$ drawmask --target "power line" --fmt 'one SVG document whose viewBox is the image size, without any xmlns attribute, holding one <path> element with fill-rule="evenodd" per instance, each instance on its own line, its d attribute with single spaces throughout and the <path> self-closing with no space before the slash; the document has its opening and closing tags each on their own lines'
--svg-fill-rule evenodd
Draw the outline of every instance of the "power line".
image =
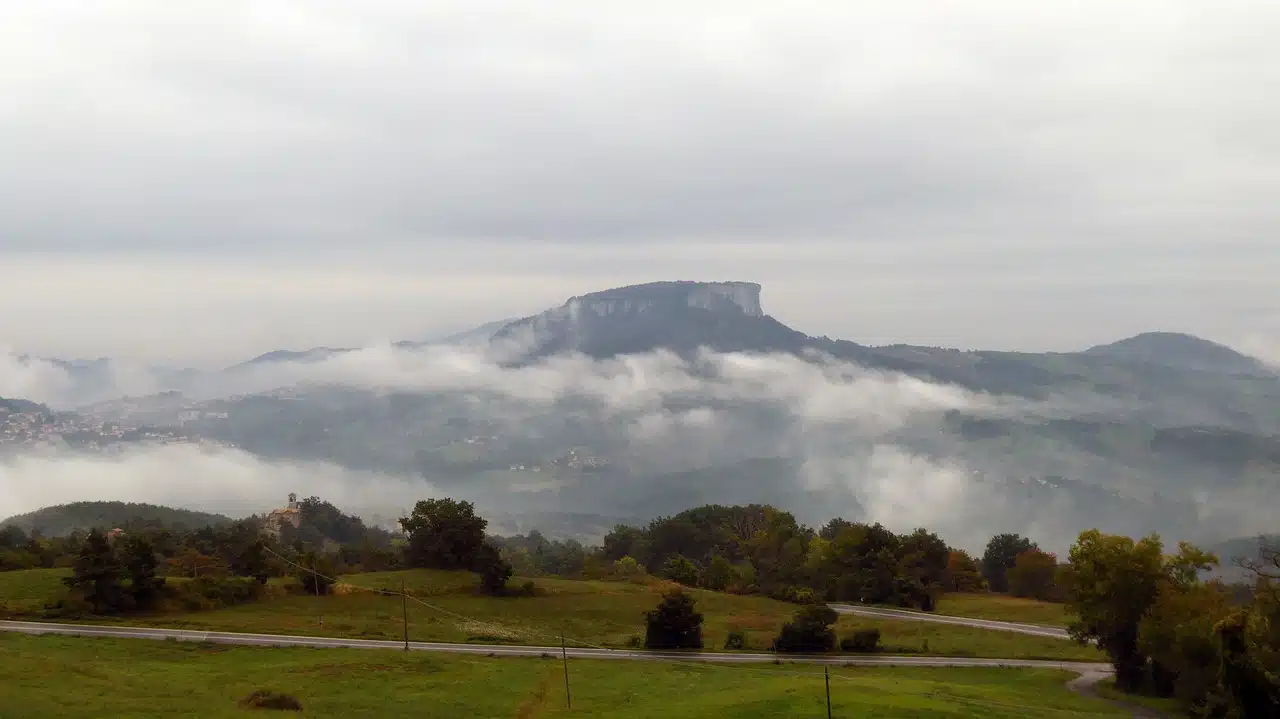
<svg viewBox="0 0 1280 719">
<path fill-rule="evenodd" d="M 461 614 L 422 600 L 406 591 L 403 578 L 400 591 L 358 585 L 319 573 L 314 567 L 306 567 L 264 546 L 267 552 L 294 567 L 325 579 L 335 586 L 339 584 L 385 596 L 401 597 L 403 601 L 412 601 L 451 618 L 476 625 L 508 631 L 513 634 L 553 640 L 558 637 L 528 628 L 509 627 Z M 988 701 L 947 692 L 929 692 L 945 697 L 949 700 L 969 704 L 976 707 L 1014 709 L 1032 711 L 1038 716 L 1069 716 L 1092 715 L 1093 712 L 1063 708 L 1032 707 Z M 822 674 L 815 671 L 797 671 L 793 669 L 773 669 L 752 666 L 734 665 L 731 671 L 760 673 L 772 676 L 789 676 L 813 679 L 823 678 L 828 684 L 832 678 L 852 684 L 858 683 L 858 679 L 837 673 L 833 678 L 826 665 Z M 683 659 L 669 655 L 653 654 L 652 660 L 676 666 L 681 666 L 702 671 L 712 671 L 731 668 L 721 663 Z M 565 663 L 566 701 L 569 702 L 567 642 L 571 641 L 583 647 L 613 652 L 616 648 L 597 644 L 570 637 L 562 633 L 559 638 L 562 644 L 562 659 Z M 407 609 L 402 608 L 405 618 L 404 627 L 406 651 L 409 647 Z M 774 658 L 773 664 L 781 666 L 786 660 Z M 546 649 L 554 649 L 549 644 Z"/>
</svg>

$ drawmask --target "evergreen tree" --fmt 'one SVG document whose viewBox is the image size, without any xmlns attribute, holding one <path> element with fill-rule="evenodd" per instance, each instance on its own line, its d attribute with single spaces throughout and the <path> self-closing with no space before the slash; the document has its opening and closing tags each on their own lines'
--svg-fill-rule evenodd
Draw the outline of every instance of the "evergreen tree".
<svg viewBox="0 0 1280 719">
<path fill-rule="evenodd" d="M 692 596 L 679 589 L 666 593 L 656 609 L 646 612 L 646 630 L 645 647 L 651 649 L 701 649 L 703 645 L 701 629 L 703 615 L 695 611 L 695 601 Z"/>
<path fill-rule="evenodd" d="M 125 597 L 121 585 L 122 566 L 106 536 L 100 530 L 94 529 L 85 537 L 73 566 L 73 575 L 62 580 L 92 605 L 94 613 L 101 614 L 115 613 L 125 608 Z"/>
<path fill-rule="evenodd" d="M 130 579 L 129 593 L 136 608 L 148 609 L 154 606 L 166 581 L 163 577 L 157 576 L 158 557 L 153 544 L 145 536 L 129 536 L 123 541 L 121 549 L 121 560 Z"/>
</svg>

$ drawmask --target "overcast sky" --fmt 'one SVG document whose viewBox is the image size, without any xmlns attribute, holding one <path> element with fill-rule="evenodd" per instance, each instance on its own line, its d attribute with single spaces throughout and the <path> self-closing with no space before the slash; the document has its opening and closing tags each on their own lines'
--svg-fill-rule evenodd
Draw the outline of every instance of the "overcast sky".
<svg viewBox="0 0 1280 719">
<path fill-rule="evenodd" d="M 1189 331 L 1265 356 L 1280 357 L 1280 2 L 1254 2 L 803 2 L 415 2 L 230 1 L 78 2 L 0 1 L 0 347 L 57 356 L 115 356 L 216 366 L 270 349 L 422 337 L 506 316 L 528 314 L 597 288 L 661 279 L 742 279 L 763 283 L 765 310 L 800 330 L 872 343 L 905 342 L 988 348 L 1073 349 L 1156 328 Z"/>
</svg>

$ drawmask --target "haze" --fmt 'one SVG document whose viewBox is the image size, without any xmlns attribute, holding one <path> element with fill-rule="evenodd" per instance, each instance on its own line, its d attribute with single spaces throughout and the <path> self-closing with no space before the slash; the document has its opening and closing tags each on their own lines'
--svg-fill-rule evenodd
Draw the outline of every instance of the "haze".
<svg viewBox="0 0 1280 719">
<path fill-rule="evenodd" d="M 1154 328 L 1191 332 L 1273 360 L 1280 357 L 1280 255 L 1275 245 L 1280 222 L 1280 97 L 1279 8 L 1273 3 L 1089 2 L 1056 8 L 1021 3 L 833 2 L 705 4 L 560 2 L 552 8 L 511 2 L 339 3 L 238 2 L 70 4 L 0 3 L 0 283 L 1 343 L 16 352 L 221 366 L 270 349 L 422 338 L 551 306 L 574 294 L 653 279 L 743 279 L 764 283 L 766 309 L 799 330 L 871 343 L 901 342 L 1001 349 L 1076 349 Z"/>
</svg>

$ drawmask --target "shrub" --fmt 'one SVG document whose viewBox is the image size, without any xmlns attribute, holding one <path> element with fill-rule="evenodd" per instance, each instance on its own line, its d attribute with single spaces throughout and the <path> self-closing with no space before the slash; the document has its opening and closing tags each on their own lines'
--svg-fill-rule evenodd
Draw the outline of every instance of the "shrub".
<svg viewBox="0 0 1280 719">
<path fill-rule="evenodd" d="M 840 643 L 840 649 L 845 652 L 860 653 L 872 653 L 878 651 L 881 634 L 880 629 L 872 628 L 857 630 L 850 636 L 843 639 Z"/>
<path fill-rule="evenodd" d="M 679 554 L 668 559 L 662 567 L 662 575 L 666 578 L 686 586 L 697 587 L 699 576 L 698 568 L 687 558 Z"/>
<path fill-rule="evenodd" d="M 223 577 L 203 576 L 184 582 L 172 582 L 165 586 L 165 596 L 177 601 L 183 608 L 191 611 L 227 607 L 255 601 L 266 593 L 266 588 L 252 577 Z"/>
<path fill-rule="evenodd" d="M 666 594 L 656 609 L 645 613 L 646 621 L 645 647 L 651 649 L 701 649 L 703 645 L 701 630 L 703 616 L 695 611 L 695 599 L 678 588 Z"/>
<path fill-rule="evenodd" d="M 724 649 L 729 650 L 746 650 L 747 642 L 745 633 L 740 631 L 731 631 L 727 637 L 724 645 Z"/>
<path fill-rule="evenodd" d="M 257 690 L 239 702 L 242 707 L 250 709 L 266 709 L 288 711 L 302 711 L 302 706 L 299 700 L 292 696 L 267 690 Z"/>
<path fill-rule="evenodd" d="M 836 634 L 832 626 L 838 620 L 838 614 L 833 610 L 823 605 L 810 605 L 799 610 L 792 621 L 784 625 L 780 633 L 773 643 L 774 650 L 779 652 L 810 653 L 832 651 L 836 646 Z"/>
</svg>

